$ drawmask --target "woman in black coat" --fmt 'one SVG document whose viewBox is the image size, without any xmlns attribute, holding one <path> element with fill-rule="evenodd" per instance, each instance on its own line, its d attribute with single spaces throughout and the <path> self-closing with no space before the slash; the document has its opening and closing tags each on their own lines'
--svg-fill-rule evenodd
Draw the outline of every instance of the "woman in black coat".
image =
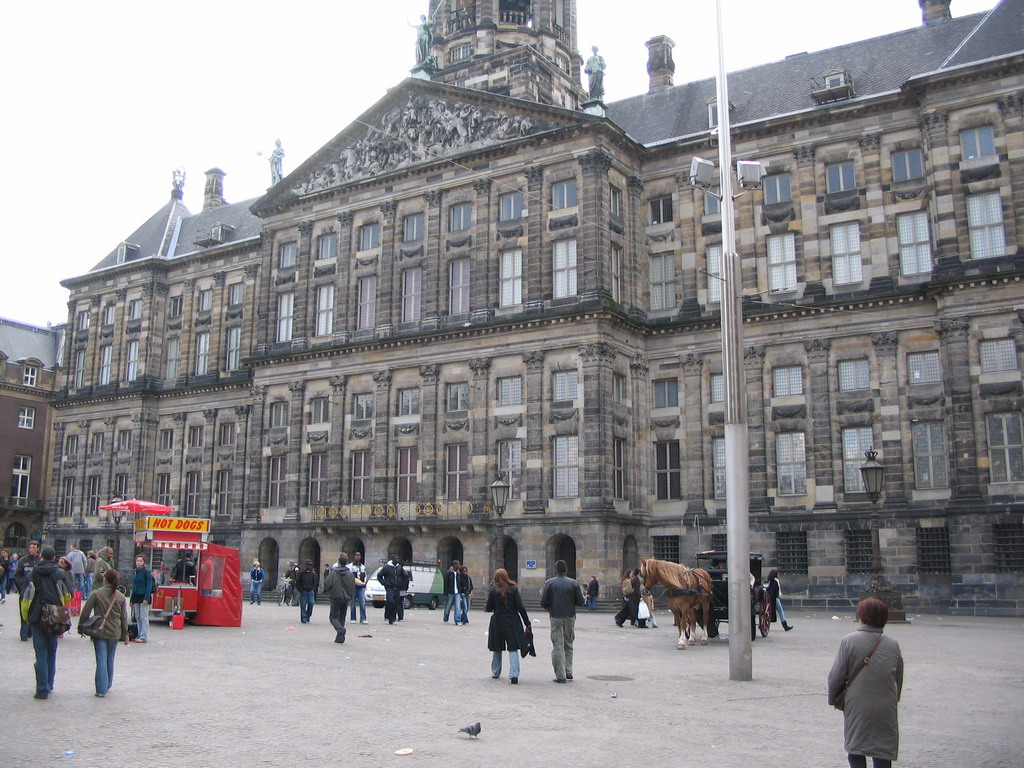
<svg viewBox="0 0 1024 768">
<path fill-rule="evenodd" d="M 639 578 L 639 570 L 626 570 L 622 583 L 623 599 L 623 605 L 619 612 L 615 615 L 614 619 L 617 626 L 622 627 L 627 618 L 633 626 L 637 626 L 637 616 L 641 595 L 642 584 Z"/>
<path fill-rule="evenodd" d="M 488 649 L 492 651 L 491 673 L 493 678 L 499 678 L 502 670 L 502 651 L 509 651 L 509 671 L 511 684 L 517 684 L 520 672 L 520 653 L 524 656 L 528 653 L 535 655 L 532 642 L 531 622 L 524 606 L 516 583 L 510 579 L 505 569 L 496 569 L 485 607 L 485 611 L 491 614 L 488 632 Z"/>
</svg>

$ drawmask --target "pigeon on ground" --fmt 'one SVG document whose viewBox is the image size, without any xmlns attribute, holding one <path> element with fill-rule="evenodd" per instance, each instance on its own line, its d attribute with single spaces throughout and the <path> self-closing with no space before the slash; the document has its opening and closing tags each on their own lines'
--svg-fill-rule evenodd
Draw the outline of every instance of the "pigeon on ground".
<svg viewBox="0 0 1024 768">
<path fill-rule="evenodd" d="M 480 734 L 481 728 L 481 724 L 478 722 L 473 725 L 468 726 L 460 729 L 460 731 L 468 734 L 470 738 L 474 738 Z"/>
</svg>

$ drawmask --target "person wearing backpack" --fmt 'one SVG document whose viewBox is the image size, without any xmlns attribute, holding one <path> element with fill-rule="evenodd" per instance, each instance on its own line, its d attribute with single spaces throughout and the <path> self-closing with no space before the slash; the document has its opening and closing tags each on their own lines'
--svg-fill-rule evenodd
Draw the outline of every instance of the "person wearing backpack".
<svg viewBox="0 0 1024 768">
<path fill-rule="evenodd" d="M 64 607 L 58 583 L 64 584 L 64 577 L 55 561 L 56 553 L 52 546 L 44 546 L 41 551 L 41 561 L 32 568 L 25 587 L 22 592 L 24 598 L 26 590 L 31 590 L 32 594 L 28 612 L 27 621 L 30 626 L 35 654 L 36 699 L 47 699 L 49 692 L 53 690 L 59 634 L 46 632 L 42 625 L 44 606 L 49 605 Z"/>
<path fill-rule="evenodd" d="M 41 562 L 39 551 L 40 545 L 38 541 L 33 540 L 28 543 L 27 553 L 19 558 L 14 572 L 13 579 L 21 599 L 26 599 L 25 592 L 30 582 L 30 578 L 34 568 Z M 22 618 L 20 630 L 20 639 L 25 642 L 32 636 L 31 625 L 28 621 Z"/>
</svg>

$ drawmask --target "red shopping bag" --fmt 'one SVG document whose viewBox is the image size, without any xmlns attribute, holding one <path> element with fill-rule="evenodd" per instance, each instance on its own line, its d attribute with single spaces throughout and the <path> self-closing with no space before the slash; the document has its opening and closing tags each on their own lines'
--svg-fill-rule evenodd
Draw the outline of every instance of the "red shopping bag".
<svg viewBox="0 0 1024 768">
<path fill-rule="evenodd" d="M 77 616 L 80 614 L 82 606 L 82 595 L 81 591 L 77 590 L 72 594 L 72 599 L 68 606 L 70 611 L 71 616 Z"/>
</svg>

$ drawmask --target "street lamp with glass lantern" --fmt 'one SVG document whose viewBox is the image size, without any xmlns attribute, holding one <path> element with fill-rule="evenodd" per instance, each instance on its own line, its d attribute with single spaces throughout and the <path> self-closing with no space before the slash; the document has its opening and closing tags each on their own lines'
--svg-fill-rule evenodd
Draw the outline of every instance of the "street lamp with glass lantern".
<svg viewBox="0 0 1024 768">
<path fill-rule="evenodd" d="M 496 479 L 489 487 L 491 502 L 500 521 L 505 511 L 511 488 L 510 484 L 506 482 L 504 473 L 499 472 Z"/>
<path fill-rule="evenodd" d="M 115 510 L 109 510 L 109 516 L 115 528 L 115 539 L 114 568 L 119 571 L 120 550 L 121 538 L 121 524 L 124 518 L 125 511 L 120 508 Z M 115 505 L 124 500 L 119 496 L 115 496 L 110 503 Z"/>
<path fill-rule="evenodd" d="M 905 613 L 902 603 L 902 595 L 896 587 L 886 579 L 882 572 L 879 526 L 879 514 L 878 503 L 881 499 L 885 468 L 877 459 L 877 452 L 870 448 L 865 453 L 866 461 L 860 468 L 864 489 L 872 504 L 871 525 L 872 560 L 872 576 L 861 592 L 861 599 L 876 598 L 886 603 L 889 608 L 889 621 L 905 621 Z"/>
</svg>

